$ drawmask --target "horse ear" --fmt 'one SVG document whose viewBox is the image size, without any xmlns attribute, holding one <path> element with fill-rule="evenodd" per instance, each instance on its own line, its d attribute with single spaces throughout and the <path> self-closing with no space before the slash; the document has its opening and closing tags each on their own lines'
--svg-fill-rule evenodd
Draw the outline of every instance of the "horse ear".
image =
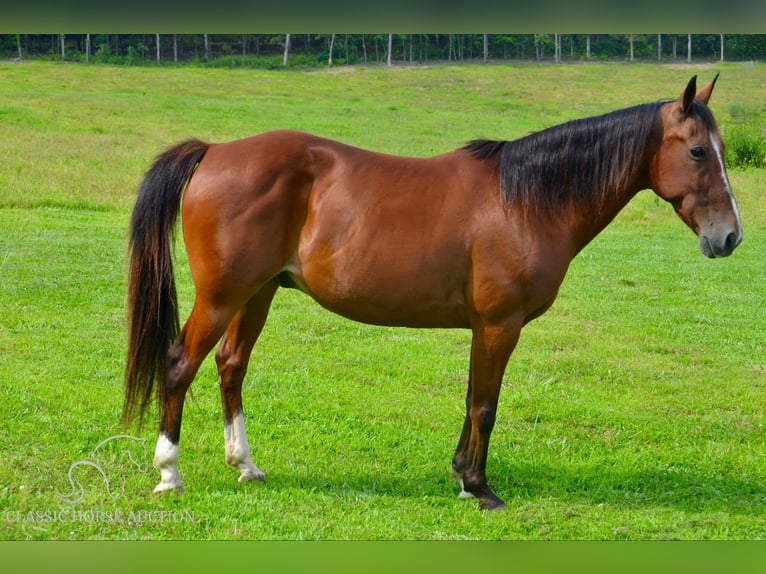
<svg viewBox="0 0 766 574">
<path fill-rule="evenodd" d="M 692 103 L 696 96 L 696 81 L 697 77 L 695 74 L 689 81 L 685 90 L 680 99 L 682 100 L 682 113 L 687 116 L 691 111 Z"/>
<path fill-rule="evenodd" d="M 701 100 L 707 105 L 716 82 L 719 76 L 717 73 L 713 80 L 706 87 L 701 90 L 696 94 L 695 98 Z"/>
</svg>

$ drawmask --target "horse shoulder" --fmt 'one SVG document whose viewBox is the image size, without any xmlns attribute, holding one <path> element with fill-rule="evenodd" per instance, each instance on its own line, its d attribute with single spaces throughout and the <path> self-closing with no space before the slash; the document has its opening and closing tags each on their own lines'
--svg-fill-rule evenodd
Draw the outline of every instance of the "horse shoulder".
<svg viewBox="0 0 766 574">
<path fill-rule="evenodd" d="M 469 300 L 477 316 L 482 317 L 485 323 L 501 323 L 508 317 L 522 315 L 524 324 L 543 314 L 555 301 L 571 260 L 569 240 L 565 235 L 557 234 L 554 228 L 548 228 L 544 221 L 539 221 L 531 215 L 514 211 L 505 213 L 501 221 L 493 226 L 486 224 L 482 232 L 475 236 L 471 252 L 471 276 Z"/>
</svg>

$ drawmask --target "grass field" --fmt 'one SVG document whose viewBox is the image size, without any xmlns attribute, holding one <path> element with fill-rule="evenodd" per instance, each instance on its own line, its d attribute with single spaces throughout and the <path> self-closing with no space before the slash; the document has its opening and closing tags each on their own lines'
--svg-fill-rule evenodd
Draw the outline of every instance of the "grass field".
<svg viewBox="0 0 766 574">
<path fill-rule="evenodd" d="M 138 183 L 153 157 L 166 146 L 189 135 L 220 142 L 274 128 L 300 128 L 376 150 L 409 155 L 429 155 L 452 149 L 476 137 L 511 138 L 566 120 L 679 94 L 693 73 L 704 83 L 722 72 L 710 105 L 722 126 L 766 123 L 766 68 L 761 65 L 674 66 L 644 65 L 488 65 L 274 72 L 191 68 L 124 68 L 42 63 L 0 63 L 0 472 L 0 539 L 766 539 L 766 352 L 764 348 L 766 221 L 764 170 L 732 170 L 729 175 L 745 221 L 745 240 L 731 259 L 711 261 L 699 254 L 696 237 L 650 192 L 641 192 L 616 221 L 575 259 L 554 308 L 526 328 L 507 371 L 488 463 L 489 484 L 509 504 L 507 513 L 479 513 L 474 501 L 459 500 L 448 469 L 462 423 L 470 334 L 462 331 L 387 329 L 356 324 L 331 315 L 297 292 L 280 291 L 246 379 L 244 400 L 254 461 L 268 474 L 266 484 L 237 484 L 237 473 L 225 465 L 217 379 L 212 359 L 203 364 L 185 411 L 180 467 L 187 493 L 162 497 L 150 494 L 158 477 L 151 465 L 156 429 L 120 429 L 125 332 L 126 227 Z M 133 439 L 115 439 L 98 452 L 98 467 L 108 470 L 109 489 L 95 467 L 80 465 L 102 441 L 123 432 L 146 439 L 145 450 Z M 193 294 L 181 249 L 177 268 L 183 312 L 189 311 Z M 71 504 L 70 468 L 85 489 L 81 500 Z M 121 455 L 127 444 L 133 449 L 135 464 Z"/>
</svg>

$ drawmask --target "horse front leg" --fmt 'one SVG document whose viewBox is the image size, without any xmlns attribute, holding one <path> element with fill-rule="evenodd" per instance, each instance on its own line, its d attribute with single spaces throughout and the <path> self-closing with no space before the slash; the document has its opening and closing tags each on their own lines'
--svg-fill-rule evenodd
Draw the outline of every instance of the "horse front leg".
<svg viewBox="0 0 766 574">
<path fill-rule="evenodd" d="M 470 492 L 466 491 L 463 482 L 463 476 L 466 466 L 468 451 L 468 447 L 471 435 L 472 425 L 470 414 L 471 400 L 471 379 L 469 374 L 465 404 L 466 413 L 462 430 L 460 437 L 452 463 L 451 470 L 452 477 L 460 483 L 461 491 L 459 494 L 459 498 L 472 498 L 473 496 Z"/>
<path fill-rule="evenodd" d="M 505 508 L 505 503 L 489 488 L 486 477 L 486 466 L 489 443 L 494 424 L 502 380 L 508 360 L 518 340 L 521 328 L 520 324 L 509 323 L 501 326 L 481 325 L 474 327 L 471 351 L 469 386 L 466 398 L 466 416 L 452 465 L 452 473 L 461 485 L 461 497 L 475 497 L 479 499 L 479 507 L 483 510 L 499 510 Z"/>
</svg>

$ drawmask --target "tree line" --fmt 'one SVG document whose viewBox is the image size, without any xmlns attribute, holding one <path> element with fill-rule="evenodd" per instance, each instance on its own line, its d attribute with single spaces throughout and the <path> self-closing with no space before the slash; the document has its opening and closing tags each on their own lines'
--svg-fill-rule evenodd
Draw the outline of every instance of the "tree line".
<svg viewBox="0 0 766 574">
<path fill-rule="evenodd" d="M 766 56 L 766 35 L 744 34 L 418 34 L 6 34 L 0 36 L 0 58 L 43 59 L 122 64 L 175 63 L 191 62 L 235 66 L 336 65 L 426 63 L 430 61 L 585 61 L 589 60 L 628 61 L 762 61 Z"/>
</svg>

